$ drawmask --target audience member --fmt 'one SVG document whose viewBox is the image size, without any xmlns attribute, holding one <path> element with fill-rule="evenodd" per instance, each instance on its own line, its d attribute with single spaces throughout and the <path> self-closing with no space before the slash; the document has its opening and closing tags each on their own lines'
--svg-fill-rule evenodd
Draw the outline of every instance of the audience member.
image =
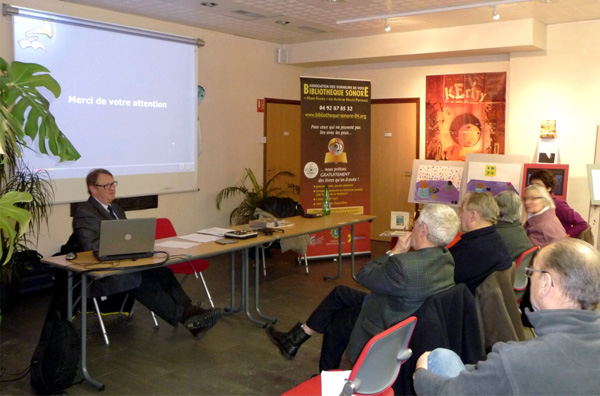
<svg viewBox="0 0 600 396">
<path fill-rule="evenodd" d="M 161 267 L 133 273 L 102 278 L 94 281 L 92 285 L 102 295 L 109 295 L 125 291 L 152 311 L 173 326 L 182 323 L 195 336 L 203 336 L 208 330 L 214 326 L 223 313 L 223 309 L 204 309 L 191 303 L 191 299 L 186 294 L 169 268 Z M 113 175 L 106 169 L 95 169 L 88 174 L 86 180 L 89 195 L 89 199 L 77 209 L 73 219 L 73 233 L 61 251 L 79 252 L 99 249 L 100 224 L 103 220 L 126 219 L 125 211 L 114 202 L 118 182 L 113 179 Z"/>
<path fill-rule="evenodd" d="M 316 333 L 324 333 L 320 362 L 320 370 L 338 369 L 345 349 L 348 347 L 348 360 L 355 362 L 362 349 L 370 338 L 406 318 L 416 311 L 427 297 L 450 288 L 454 285 L 454 262 L 450 253 L 445 247 L 458 232 L 459 220 L 454 210 L 447 206 L 438 204 L 425 205 L 410 234 L 400 238 L 394 247 L 384 255 L 369 262 L 358 272 L 357 277 L 361 285 L 371 290 L 370 294 L 345 286 L 336 286 L 313 312 L 304 324 L 298 323 L 288 332 L 279 332 L 271 325 L 267 330 L 268 336 L 287 359 L 293 359 L 301 345 Z"/>
<path fill-rule="evenodd" d="M 472 192 L 466 194 L 461 203 L 460 215 L 462 234 L 460 240 L 449 249 L 455 261 L 455 273 L 454 278 L 456 283 L 465 283 L 471 292 L 475 294 L 475 290 L 491 273 L 509 268 L 512 264 L 512 259 L 505 244 L 495 226 L 499 213 L 498 206 L 490 193 L 480 193 Z"/>
<path fill-rule="evenodd" d="M 578 239 L 565 238 L 552 243 L 540 251 L 531 266 L 527 268 L 527 274 L 531 279 L 531 299 L 535 312 L 525 310 L 539 337 L 523 342 L 496 343 L 485 361 L 465 366 L 454 352 L 446 349 L 438 349 L 423 354 L 418 360 L 414 376 L 414 383 L 417 394 L 437 395 L 450 394 L 507 395 L 511 394 L 598 395 L 600 388 L 600 366 L 597 359 L 600 354 L 600 313 L 598 309 L 600 297 L 600 253 L 590 245 Z"/>
<path fill-rule="evenodd" d="M 520 220 L 523 210 L 522 199 L 513 191 L 506 190 L 496 195 L 495 199 L 499 209 L 499 214 L 498 221 L 496 225 L 496 229 L 504 241 L 513 260 L 516 261 L 520 254 L 532 247 L 532 245 L 525 230 L 521 224 Z"/>
<path fill-rule="evenodd" d="M 567 202 L 557 197 L 553 192 L 553 190 L 556 186 L 556 180 L 553 173 L 546 169 L 542 169 L 532 174 L 530 178 L 530 184 L 536 184 L 541 186 L 548 191 L 555 204 L 555 213 L 566 232 L 570 237 L 579 237 L 581 233 L 588 229 L 588 223 L 583 219 L 581 215 L 570 207 Z"/>
<path fill-rule="evenodd" d="M 538 185 L 533 184 L 526 187 L 524 194 L 525 209 L 528 214 L 528 219 L 524 225 L 525 230 L 532 244 L 543 247 L 556 240 L 567 236 L 565 230 L 556 216 L 554 203 L 548 192 L 545 188 Z"/>
</svg>

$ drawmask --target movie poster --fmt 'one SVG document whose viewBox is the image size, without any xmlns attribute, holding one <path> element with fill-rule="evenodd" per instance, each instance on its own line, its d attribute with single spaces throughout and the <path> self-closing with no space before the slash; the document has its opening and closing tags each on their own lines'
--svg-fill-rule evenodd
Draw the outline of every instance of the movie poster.
<svg viewBox="0 0 600 396">
<path fill-rule="evenodd" d="M 426 159 L 458 161 L 464 161 L 467 154 L 471 153 L 494 154 L 505 154 L 505 147 L 506 72 L 498 73 L 483 73 L 431 76 L 426 77 Z"/>
<path fill-rule="evenodd" d="M 371 99 L 370 95 L 371 87 L 370 81 L 301 77 L 301 156 L 302 170 L 300 196 L 300 201 L 307 213 L 321 213 L 326 185 L 330 197 L 332 213 L 368 214 L 370 210 L 370 179 Z M 307 253 L 309 257 L 337 256 L 341 237 L 343 253 L 351 252 L 350 228 L 344 227 L 340 236 L 337 229 L 311 234 Z M 356 224 L 354 238 L 356 253 L 370 252 L 370 222 Z"/>
</svg>

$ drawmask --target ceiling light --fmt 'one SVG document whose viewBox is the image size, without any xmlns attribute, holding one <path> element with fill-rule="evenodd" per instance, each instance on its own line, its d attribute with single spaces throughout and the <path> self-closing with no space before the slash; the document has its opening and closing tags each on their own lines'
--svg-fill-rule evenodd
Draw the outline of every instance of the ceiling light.
<svg viewBox="0 0 600 396">
<path fill-rule="evenodd" d="M 494 20 L 498 20 L 500 19 L 500 15 L 498 14 L 496 6 L 494 6 L 493 9 L 492 19 Z"/>
<path fill-rule="evenodd" d="M 289 21 L 281 20 L 277 20 L 275 23 L 279 24 L 284 26 L 290 23 Z"/>
<path fill-rule="evenodd" d="M 410 16 L 421 15 L 436 13 L 456 11 L 470 9 L 486 7 L 490 6 L 491 7 L 498 5 L 519 3 L 533 1 L 531 0 L 491 0 L 478 3 L 464 4 L 444 7 L 424 9 L 410 11 L 397 13 L 367 16 L 349 19 L 336 20 L 336 24 L 341 24 L 362 22 L 366 21 L 383 20 L 391 18 L 397 18 Z"/>
<path fill-rule="evenodd" d="M 391 28 L 388 23 L 387 19 L 385 20 L 384 29 L 387 33 L 388 32 L 392 29 Z"/>
<path fill-rule="evenodd" d="M 217 3 L 211 2 L 202 2 L 201 5 L 204 6 L 211 8 L 212 8 L 218 5 Z"/>
</svg>

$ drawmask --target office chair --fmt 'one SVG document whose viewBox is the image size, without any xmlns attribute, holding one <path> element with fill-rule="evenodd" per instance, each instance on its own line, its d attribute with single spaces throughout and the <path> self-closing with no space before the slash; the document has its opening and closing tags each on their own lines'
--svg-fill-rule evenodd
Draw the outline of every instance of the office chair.
<svg viewBox="0 0 600 396">
<path fill-rule="evenodd" d="M 202 273 L 205 270 L 209 267 L 209 262 L 201 259 L 197 259 L 174 264 L 166 266 L 175 274 L 184 274 L 184 277 L 181 283 L 183 283 L 190 274 L 194 274 L 196 278 L 201 280 L 210 303 L 211 307 L 214 308 L 214 304 L 206 283 Z M 159 239 L 177 236 L 175 229 L 171 222 L 168 218 L 157 218 L 157 222 L 155 238 Z"/>
<path fill-rule="evenodd" d="M 537 245 L 520 254 L 518 258 L 515 263 L 515 279 L 513 285 L 513 289 L 518 303 L 520 303 L 524 296 L 528 285 L 528 279 L 525 275 L 525 269 L 531 262 L 539 250 L 540 249 Z"/>
<path fill-rule="evenodd" d="M 412 316 L 373 337 L 364 347 L 341 391 L 341 395 L 394 395 L 392 387 L 396 379 L 402 364 L 411 357 L 412 352 L 408 347 L 417 319 L 416 317 Z M 321 395 L 321 375 L 312 378 L 282 394 L 288 396 L 313 395 Z"/>
</svg>

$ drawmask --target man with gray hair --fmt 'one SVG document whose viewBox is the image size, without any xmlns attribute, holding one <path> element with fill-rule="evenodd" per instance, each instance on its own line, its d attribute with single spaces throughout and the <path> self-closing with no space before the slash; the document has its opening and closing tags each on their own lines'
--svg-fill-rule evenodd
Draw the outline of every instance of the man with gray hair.
<svg viewBox="0 0 600 396">
<path fill-rule="evenodd" d="M 499 208 L 499 212 L 498 221 L 496 225 L 496 229 L 505 243 L 508 249 L 510 255 L 515 262 L 521 254 L 532 247 L 531 243 L 524 228 L 521 223 L 522 208 L 523 206 L 521 198 L 513 191 L 508 190 L 500 193 L 494 197 Z"/>
<path fill-rule="evenodd" d="M 321 371 L 339 368 L 344 351 L 348 346 L 348 360 L 355 362 L 364 346 L 370 338 L 412 315 L 428 297 L 454 286 L 454 262 L 450 253 L 445 247 L 455 236 L 458 230 L 459 220 L 454 210 L 448 206 L 437 204 L 429 204 L 424 206 L 419 217 L 415 222 L 412 232 L 399 239 L 394 248 L 382 256 L 370 261 L 358 272 L 357 277 L 360 284 L 371 291 L 370 294 L 345 286 L 336 286 L 313 312 L 304 324 L 298 323 L 288 332 L 279 332 L 271 325 L 267 330 L 268 336 L 287 359 L 293 359 L 301 345 L 315 333 L 324 334 L 319 366 Z"/>
<path fill-rule="evenodd" d="M 417 394 L 438 395 L 473 394 L 490 395 L 529 394 L 598 395 L 600 391 L 600 320 L 600 253 L 590 245 L 578 239 L 566 238 L 554 242 L 543 248 L 535 258 L 532 266 L 527 267 L 527 275 L 531 280 L 531 299 L 535 312 L 525 310 L 539 337 L 523 342 L 496 343 L 486 360 L 474 365 L 463 365 L 457 355 L 447 349 L 438 349 L 423 354 L 418 360 L 414 376 L 414 384 Z"/>
<path fill-rule="evenodd" d="M 474 295 L 476 289 L 491 273 L 509 268 L 512 264 L 512 259 L 504 242 L 496 230 L 495 226 L 499 213 L 498 206 L 490 193 L 483 193 L 471 192 L 466 194 L 461 203 L 460 210 L 461 229 L 463 233 L 459 241 L 449 249 L 455 261 L 455 284 L 464 283 Z"/>
</svg>

